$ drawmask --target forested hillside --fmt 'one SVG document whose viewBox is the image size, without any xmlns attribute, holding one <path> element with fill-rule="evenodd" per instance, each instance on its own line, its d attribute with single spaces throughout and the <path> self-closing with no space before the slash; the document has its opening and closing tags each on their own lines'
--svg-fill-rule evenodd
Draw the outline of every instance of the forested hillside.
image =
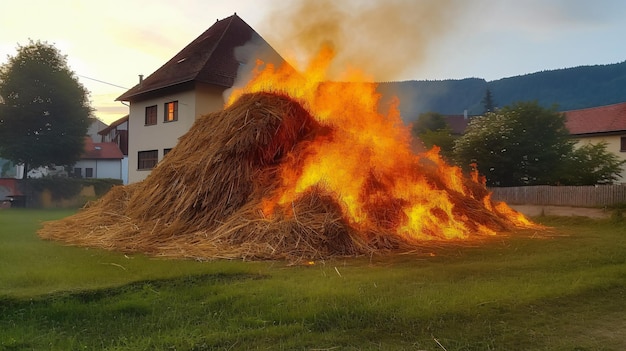
<svg viewBox="0 0 626 351">
<path fill-rule="evenodd" d="M 400 108 L 404 121 L 413 121 L 420 113 L 432 111 L 444 114 L 463 114 L 466 109 L 471 116 L 483 113 L 482 101 L 488 88 L 491 92 L 496 106 L 502 106 L 521 101 L 536 101 L 546 108 L 556 104 L 558 110 L 564 111 L 626 102 L 626 61 L 616 64 L 587 66 L 545 71 L 505 78 L 488 82 L 479 78 L 470 78 L 458 80 L 390 82 L 380 83 L 379 90 L 384 95 L 383 102 L 389 101 L 389 97 L 395 94 L 400 98 Z"/>
</svg>

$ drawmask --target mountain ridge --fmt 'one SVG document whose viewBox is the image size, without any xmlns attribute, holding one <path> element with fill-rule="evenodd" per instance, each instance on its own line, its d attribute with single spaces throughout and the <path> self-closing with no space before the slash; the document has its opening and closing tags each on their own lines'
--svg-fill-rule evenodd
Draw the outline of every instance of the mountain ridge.
<svg viewBox="0 0 626 351">
<path fill-rule="evenodd" d="M 379 83 L 378 91 L 382 94 L 382 102 L 387 104 L 394 95 L 400 99 L 399 108 L 404 122 L 414 121 L 422 112 L 436 112 L 446 115 L 460 115 L 466 112 L 469 116 L 482 114 L 484 107 L 482 101 L 488 88 L 491 92 L 495 105 L 499 107 L 522 101 L 536 101 L 544 107 L 556 106 L 557 110 L 563 111 L 609 105 L 626 101 L 626 61 L 612 64 L 585 65 L 568 68 L 546 70 L 489 81 L 477 77 L 457 79 L 431 80 L 410 80 Z"/>
</svg>

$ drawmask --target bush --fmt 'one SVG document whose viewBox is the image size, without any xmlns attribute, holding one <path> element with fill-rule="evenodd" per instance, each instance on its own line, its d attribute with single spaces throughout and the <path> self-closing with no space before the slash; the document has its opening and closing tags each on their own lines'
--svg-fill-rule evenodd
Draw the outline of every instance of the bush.
<svg viewBox="0 0 626 351">
<path fill-rule="evenodd" d="M 40 178 L 23 180 L 24 184 L 34 193 L 40 193 L 46 190 L 50 191 L 53 200 L 70 199 L 78 196 L 83 188 L 89 186 L 94 186 L 95 193 L 97 197 L 101 197 L 103 195 L 115 185 L 122 185 L 122 181 L 117 179 L 86 179 L 55 177 L 44 177 Z"/>
</svg>

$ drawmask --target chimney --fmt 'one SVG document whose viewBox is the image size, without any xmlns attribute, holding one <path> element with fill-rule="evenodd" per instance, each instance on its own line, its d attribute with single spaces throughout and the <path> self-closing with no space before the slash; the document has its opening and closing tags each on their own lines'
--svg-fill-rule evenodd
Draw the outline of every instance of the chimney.
<svg viewBox="0 0 626 351">
<path fill-rule="evenodd" d="M 143 81 L 143 77 L 144 77 L 141 73 L 139 76 L 139 84 L 141 85 Z"/>
</svg>

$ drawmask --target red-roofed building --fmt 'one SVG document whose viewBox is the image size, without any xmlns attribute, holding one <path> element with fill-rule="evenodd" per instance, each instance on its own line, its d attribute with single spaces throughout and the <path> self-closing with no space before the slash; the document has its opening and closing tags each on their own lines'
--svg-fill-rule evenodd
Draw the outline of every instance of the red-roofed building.
<svg viewBox="0 0 626 351">
<path fill-rule="evenodd" d="M 91 137 L 85 137 L 85 150 L 79 161 L 74 166 L 73 175 L 78 177 L 87 178 L 102 178 L 123 179 L 122 164 L 122 160 L 124 156 L 117 144 L 112 142 L 94 143 Z"/>
<path fill-rule="evenodd" d="M 124 156 L 122 160 L 122 176 L 123 184 L 128 184 L 128 146 L 129 140 L 128 127 L 129 115 L 127 115 L 113 122 L 108 126 L 98 132 L 100 138 L 100 142 L 111 142 L 117 144 L 119 148 Z"/>
<path fill-rule="evenodd" d="M 100 137 L 100 142 L 113 142 L 117 144 L 123 155 L 128 156 L 128 124 L 129 116 L 127 115 L 113 122 L 108 126 L 97 132 Z"/>
<path fill-rule="evenodd" d="M 174 56 L 156 71 L 142 80 L 142 75 L 138 84 L 121 95 L 117 100 L 130 102 L 130 109 L 128 123 L 128 181 L 131 183 L 143 180 L 170 149 L 177 144 L 179 138 L 190 129 L 195 120 L 203 115 L 223 109 L 228 89 L 232 88 L 238 79 L 245 80 L 256 64 L 257 59 L 277 65 L 284 63 L 283 58 L 241 18 L 235 14 L 227 18 L 218 21 Z"/>
<path fill-rule="evenodd" d="M 446 122 L 450 128 L 452 134 L 456 136 L 460 136 L 464 134 L 468 126 L 469 122 L 469 118 L 466 114 L 464 115 L 445 115 Z"/>
<path fill-rule="evenodd" d="M 620 103 L 611 105 L 597 107 L 577 110 L 565 111 L 566 119 L 566 125 L 573 138 L 577 140 L 579 144 L 590 143 L 596 144 L 600 142 L 607 142 L 607 150 L 620 157 L 620 159 L 626 159 L 626 103 Z M 626 182 L 626 169 L 621 172 L 622 177 L 621 182 Z"/>
</svg>

